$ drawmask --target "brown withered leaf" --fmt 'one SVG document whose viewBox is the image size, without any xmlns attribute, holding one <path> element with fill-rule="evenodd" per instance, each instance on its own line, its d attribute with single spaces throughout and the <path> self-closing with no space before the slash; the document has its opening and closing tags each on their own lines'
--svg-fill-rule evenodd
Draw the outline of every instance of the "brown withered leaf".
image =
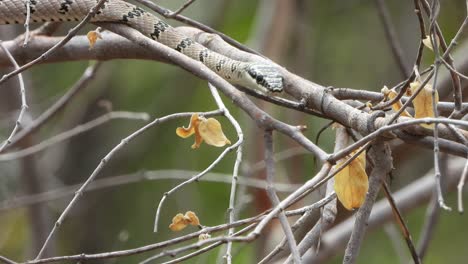
<svg viewBox="0 0 468 264">
<path fill-rule="evenodd" d="M 187 211 L 185 215 L 186 222 L 191 225 L 196 226 L 200 225 L 200 223 L 199 219 L 195 213 L 191 211 Z"/>
<path fill-rule="evenodd" d="M 188 226 L 186 225 L 191 225 L 196 226 L 200 225 L 200 223 L 199 219 L 195 213 L 191 211 L 187 211 L 184 216 L 182 213 L 178 213 L 177 215 L 173 217 L 172 222 L 169 226 L 169 228 L 173 231 L 178 231 L 182 230 Z"/>
<path fill-rule="evenodd" d="M 210 145 L 218 147 L 222 147 L 226 145 L 227 144 L 231 144 L 231 142 L 227 139 L 222 130 L 221 124 L 216 119 L 212 118 L 208 118 L 201 121 L 198 128 L 201 136 L 206 143 Z"/>
<path fill-rule="evenodd" d="M 177 215 L 173 217 L 172 222 L 169 226 L 169 228 L 173 231 L 179 231 L 184 229 L 187 225 L 186 221 L 185 220 L 184 215 L 180 213 L 177 214 Z"/>
<path fill-rule="evenodd" d="M 195 142 L 192 146 L 193 149 L 199 148 L 202 142 L 205 141 L 207 144 L 218 147 L 222 147 L 228 144 L 232 143 L 227 139 L 222 130 L 221 124 L 216 119 L 212 118 L 207 119 L 198 115 L 199 114 L 193 114 L 191 118 L 189 126 L 187 128 L 183 127 L 178 127 L 176 130 L 176 134 L 182 138 L 186 138 L 194 134 L 195 134 Z"/>
</svg>

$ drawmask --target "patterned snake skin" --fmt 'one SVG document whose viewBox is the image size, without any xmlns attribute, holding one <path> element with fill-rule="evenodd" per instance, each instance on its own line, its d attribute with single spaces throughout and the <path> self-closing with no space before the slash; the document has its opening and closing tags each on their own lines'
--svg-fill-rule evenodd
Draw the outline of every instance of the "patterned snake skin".
<svg viewBox="0 0 468 264">
<path fill-rule="evenodd" d="M 141 32 L 148 37 L 174 49 L 196 60 L 200 61 L 229 82 L 250 88 L 273 92 L 281 92 L 283 88 L 283 79 L 276 68 L 272 65 L 255 63 L 248 63 L 234 60 L 210 50 L 190 39 L 176 32 L 170 25 L 151 14 L 140 8 L 121 0 L 108 0 L 91 22 L 109 22 L 124 23 Z M 30 6 L 31 22 L 80 21 L 86 16 L 90 9 L 96 5 L 97 0 L 30 0 Z M 0 0 L 0 24 L 13 24 L 24 23 L 26 19 L 26 7 L 25 0 Z"/>
</svg>

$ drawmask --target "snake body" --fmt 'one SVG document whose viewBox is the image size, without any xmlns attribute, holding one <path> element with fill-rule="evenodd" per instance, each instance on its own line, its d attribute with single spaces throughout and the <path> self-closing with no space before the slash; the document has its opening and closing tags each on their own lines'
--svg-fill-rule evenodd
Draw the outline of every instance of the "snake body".
<svg viewBox="0 0 468 264">
<path fill-rule="evenodd" d="M 196 60 L 200 61 L 229 82 L 253 89 L 258 89 L 271 92 L 281 92 L 283 88 L 283 79 L 276 67 L 268 64 L 253 63 L 238 61 L 212 51 L 188 37 L 180 34 L 172 27 L 152 14 L 136 6 L 121 0 L 108 0 L 91 20 L 91 22 L 108 22 L 123 23 L 141 32 L 146 36 L 178 51 Z M 39 22 L 81 21 L 96 4 L 98 0 L 30 0 L 30 22 Z M 26 17 L 26 0 L 0 0 L 0 24 L 14 24 L 25 23 Z"/>
</svg>

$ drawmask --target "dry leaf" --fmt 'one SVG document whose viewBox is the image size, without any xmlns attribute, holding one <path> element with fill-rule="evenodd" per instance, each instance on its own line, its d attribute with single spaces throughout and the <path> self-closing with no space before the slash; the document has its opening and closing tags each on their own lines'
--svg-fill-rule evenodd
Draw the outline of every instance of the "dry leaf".
<svg viewBox="0 0 468 264">
<path fill-rule="evenodd" d="M 216 119 L 212 118 L 207 118 L 201 117 L 197 114 L 193 114 L 191 118 L 189 126 L 187 128 L 183 127 L 178 127 L 176 130 L 176 134 L 182 138 L 186 138 L 194 134 L 195 134 L 195 142 L 192 146 L 193 149 L 199 148 L 202 142 L 204 141 L 208 144 L 218 147 L 222 147 L 228 144 L 232 143 L 227 139 L 222 130 L 221 124 Z"/>
<path fill-rule="evenodd" d="M 198 129 L 201 136 L 206 143 L 217 147 L 222 147 L 226 145 L 227 144 L 231 144 L 231 142 L 227 139 L 222 130 L 221 124 L 216 119 L 212 118 L 207 118 L 209 119 L 202 120 L 199 125 Z"/>
<path fill-rule="evenodd" d="M 191 117 L 190 123 L 188 127 L 188 128 L 183 127 L 179 127 L 176 129 L 176 133 L 179 137 L 186 138 L 194 134 L 195 132 L 195 127 L 197 127 L 198 126 L 199 118 L 198 114 L 193 114 Z"/>
<path fill-rule="evenodd" d="M 196 226 L 200 225 L 199 219 L 195 213 L 191 211 L 187 211 L 184 215 L 180 213 L 173 217 L 172 222 L 169 226 L 169 228 L 173 231 L 179 231 L 184 229 L 187 225 L 191 225 Z"/>
<path fill-rule="evenodd" d="M 350 210 L 358 208 L 362 205 L 365 199 L 368 188 L 368 177 L 365 170 L 366 162 L 366 151 L 363 151 L 359 156 L 348 164 L 345 168 L 335 175 L 335 179 L 334 188 L 336 193 L 339 200 L 346 209 Z M 346 161 L 339 161 L 335 167 L 339 167 Z"/>
<path fill-rule="evenodd" d="M 432 85 L 426 84 L 424 88 L 420 92 L 413 100 L 413 105 L 415 110 L 415 114 L 414 118 L 419 119 L 417 118 L 434 117 L 433 99 L 432 94 L 433 90 Z M 414 82 L 410 83 L 410 90 L 413 95 L 419 88 L 421 84 L 418 80 Z M 434 124 L 421 124 L 424 128 L 433 129 L 434 128 Z M 437 104 L 439 100 L 438 92 L 435 89 L 435 103 Z"/>
<path fill-rule="evenodd" d="M 187 211 L 184 217 L 185 217 L 186 222 L 191 225 L 196 226 L 200 225 L 199 219 L 195 213 L 191 211 Z"/>
<path fill-rule="evenodd" d="M 169 226 L 169 228 L 173 231 L 179 231 L 184 229 L 187 225 L 185 221 L 184 216 L 184 215 L 180 213 L 173 217 L 172 222 Z"/>
<path fill-rule="evenodd" d="M 102 39 L 102 37 L 99 31 L 97 30 L 93 30 L 95 31 L 90 31 L 87 33 L 87 37 L 89 42 L 89 49 L 92 49 L 96 43 L 98 39 Z"/>
<path fill-rule="evenodd" d="M 397 97 L 398 93 L 393 89 L 389 90 L 387 86 L 383 86 L 385 87 L 380 91 L 391 100 L 392 100 Z M 402 107 L 403 105 L 400 100 L 399 100 L 392 104 L 392 108 L 394 112 L 398 112 Z M 411 116 L 405 109 L 401 114 L 401 116 L 411 117 Z"/>
</svg>

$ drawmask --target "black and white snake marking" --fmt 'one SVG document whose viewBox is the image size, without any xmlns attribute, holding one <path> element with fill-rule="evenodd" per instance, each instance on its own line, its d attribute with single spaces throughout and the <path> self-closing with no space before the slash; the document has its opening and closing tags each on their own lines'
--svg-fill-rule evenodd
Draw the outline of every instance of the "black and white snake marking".
<svg viewBox="0 0 468 264">
<path fill-rule="evenodd" d="M 237 61 L 212 51 L 191 39 L 180 34 L 169 25 L 152 14 L 140 8 L 121 0 L 109 0 L 91 21 L 96 22 L 109 22 L 124 23 L 141 32 L 148 37 L 174 49 L 196 60 L 200 61 L 229 82 L 250 88 L 273 92 L 281 92 L 283 88 L 283 78 L 274 65 L 254 63 Z M 78 21 L 82 20 L 98 0 L 30 0 L 30 8 L 31 22 Z M 26 5 L 25 0 L 0 0 L 0 24 L 13 24 L 24 23 L 26 19 Z"/>
</svg>

